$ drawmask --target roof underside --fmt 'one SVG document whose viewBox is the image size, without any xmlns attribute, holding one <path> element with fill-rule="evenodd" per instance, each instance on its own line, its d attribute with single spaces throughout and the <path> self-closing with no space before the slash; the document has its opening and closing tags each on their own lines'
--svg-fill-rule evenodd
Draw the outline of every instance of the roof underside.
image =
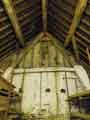
<svg viewBox="0 0 90 120">
<path fill-rule="evenodd" d="M 15 30 L 15 26 L 12 18 L 10 20 L 10 17 L 5 6 L 4 1 L 6 0 L 1 0 L 0 3 L 0 59 L 1 61 L 6 58 L 13 53 L 14 53 L 22 47 L 24 47 L 27 43 L 28 42 L 34 40 L 35 36 L 39 33 L 43 31 L 43 27 L 42 0 L 12 0 L 11 5 L 14 12 L 13 12 L 16 16 L 16 17 L 18 24 L 17 24 L 19 31 L 17 34 L 17 32 L 16 33 L 17 27 Z M 54 36 L 64 45 L 65 41 L 71 26 L 75 12 L 76 7 L 78 2 L 78 0 L 48 0 L 47 5 L 47 32 L 51 33 Z M 80 60 L 82 60 L 87 64 L 89 64 L 90 52 L 90 1 L 88 0 L 88 1 L 87 5 L 81 17 L 80 21 L 74 34 L 76 41 L 77 46 L 79 53 Z M 65 48 L 75 54 L 74 52 L 72 43 L 70 43 L 67 45 L 69 46 Z M 23 38 L 24 46 L 22 43 L 20 39 L 20 35 L 21 34 Z M 19 35 L 18 34 L 18 33 L 21 33 Z M 8 0 L 6 1 L 11 1 L 9 0 Z M 13 17 L 13 16 L 11 13 L 12 17 Z"/>
</svg>

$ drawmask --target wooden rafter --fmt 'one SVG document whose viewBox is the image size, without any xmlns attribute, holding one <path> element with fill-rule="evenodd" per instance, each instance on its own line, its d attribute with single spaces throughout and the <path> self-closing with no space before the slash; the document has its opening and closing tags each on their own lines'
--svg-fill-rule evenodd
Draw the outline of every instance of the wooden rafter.
<svg viewBox="0 0 90 120">
<path fill-rule="evenodd" d="M 43 25 L 43 31 L 46 32 L 47 30 L 47 0 L 42 0 L 42 13 Z"/>
<path fill-rule="evenodd" d="M 70 29 L 65 41 L 64 45 L 66 48 L 71 40 L 72 42 L 72 38 L 77 28 L 79 23 L 80 23 L 80 20 L 85 9 L 87 5 L 88 0 L 79 0 L 76 8 L 74 17 L 73 18 L 72 23 L 70 27 Z"/>
<path fill-rule="evenodd" d="M 88 47 L 86 49 L 87 57 L 88 55 L 89 65 L 90 63 L 90 51 Z"/>
<path fill-rule="evenodd" d="M 18 59 L 14 68 L 19 65 L 22 59 L 27 55 L 31 48 L 33 48 L 33 45 L 34 47 L 36 43 L 42 38 L 44 34 L 42 32 L 40 33 L 35 37 L 34 41 L 31 41 L 27 44 L 25 45 L 28 47 L 26 47 L 19 52 L 24 54 L 21 54 L 20 58 Z M 30 46 L 27 45 L 30 44 Z"/>
<path fill-rule="evenodd" d="M 18 54 L 18 58 L 16 62 L 15 61 L 15 65 L 14 63 L 13 66 L 10 61 L 10 64 L 3 67 L 4 73 L 6 70 L 7 70 L 10 65 L 11 65 L 11 66 L 13 69 L 17 66 L 19 65 L 22 60 L 28 53 L 33 46 L 43 37 L 43 33 L 39 33 L 35 38 L 34 41 L 30 41 L 28 44 L 30 44 L 30 48 L 27 44 L 26 46 L 27 47 L 20 49 L 22 50 L 17 51 L 19 52 L 15 54 Z M 1 66 L 2 66 L 7 63 L 8 64 L 7 62 L 10 60 L 11 62 L 12 58 L 14 58 L 13 56 L 10 56 L 8 59 L 7 56 L 4 56 L 2 60 L 3 61 L 0 61 L 1 62 L 0 65 Z M 22 53 L 24 54 L 19 54 Z M 11 50 L 10 52 L 12 52 Z M 33 43 L 33 44 L 32 45 L 32 43 Z M 8 54 L 8 53 L 7 52 L 7 54 Z M 6 60 L 3 60 L 4 59 Z M 15 59 L 13 59 L 13 60 L 14 60 Z M 2 68 L 2 67 L 1 67 L 1 68 Z"/>
<path fill-rule="evenodd" d="M 20 28 L 19 22 L 18 22 L 16 14 L 12 3 L 12 0 L 2 0 L 3 3 L 7 13 L 11 22 L 13 27 L 16 34 L 16 36 L 18 39 L 21 45 L 24 46 L 24 40 L 23 35 Z"/>
<path fill-rule="evenodd" d="M 79 54 L 78 48 L 76 42 L 75 36 L 73 36 L 72 40 L 73 48 L 77 62 L 79 62 L 80 59 Z"/>
</svg>

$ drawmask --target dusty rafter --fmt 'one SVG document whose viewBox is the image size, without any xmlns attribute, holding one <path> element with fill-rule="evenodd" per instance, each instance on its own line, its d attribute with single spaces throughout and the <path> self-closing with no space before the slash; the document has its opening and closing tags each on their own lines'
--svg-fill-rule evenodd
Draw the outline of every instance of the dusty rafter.
<svg viewBox="0 0 90 120">
<path fill-rule="evenodd" d="M 11 22 L 13 27 L 16 34 L 16 36 L 22 46 L 24 46 L 24 41 L 23 34 L 22 34 L 20 26 L 15 12 L 12 2 L 12 0 L 3 0 L 3 3 L 5 7 L 7 13 Z"/>
<path fill-rule="evenodd" d="M 79 62 L 80 59 L 79 54 L 78 45 L 77 45 L 75 36 L 73 36 L 72 41 L 73 48 L 77 62 Z"/>
<path fill-rule="evenodd" d="M 79 0 L 76 8 L 74 17 L 73 18 L 72 23 L 70 27 L 69 31 L 64 44 L 65 48 L 69 43 L 71 40 L 72 42 L 72 38 L 79 24 L 83 13 L 87 5 L 88 0 Z"/>
<path fill-rule="evenodd" d="M 43 31 L 46 32 L 47 30 L 47 0 L 42 0 L 42 14 L 43 26 Z"/>
<path fill-rule="evenodd" d="M 88 46 L 86 49 L 86 52 L 88 57 L 89 65 L 90 63 L 90 50 Z"/>
</svg>

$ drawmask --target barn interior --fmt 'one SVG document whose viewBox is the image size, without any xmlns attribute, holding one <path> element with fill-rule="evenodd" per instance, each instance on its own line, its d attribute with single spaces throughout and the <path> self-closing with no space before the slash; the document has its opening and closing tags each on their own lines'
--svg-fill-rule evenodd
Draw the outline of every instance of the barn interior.
<svg viewBox="0 0 90 120">
<path fill-rule="evenodd" d="M 61 120 L 90 120 L 90 0 L 0 0 L 0 120 Z"/>
</svg>

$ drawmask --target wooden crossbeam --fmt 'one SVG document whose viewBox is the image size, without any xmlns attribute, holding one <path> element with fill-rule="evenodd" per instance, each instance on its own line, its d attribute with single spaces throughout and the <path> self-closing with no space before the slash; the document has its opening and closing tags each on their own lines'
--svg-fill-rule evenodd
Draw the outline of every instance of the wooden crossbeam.
<svg viewBox="0 0 90 120">
<path fill-rule="evenodd" d="M 42 0 L 42 13 L 43 25 L 43 31 L 46 32 L 47 30 L 47 0 Z"/>
<path fill-rule="evenodd" d="M 24 73 L 36 73 L 49 72 L 75 72 L 74 68 L 70 67 L 66 68 L 67 67 L 51 67 L 47 68 L 43 67 L 41 68 L 35 68 L 29 69 L 25 69 L 25 72 L 24 69 L 23 68 L 17 69 L 18 68 L 15 69 L 13 74 L 20 74 L 26 72 Z"/>
<path fill-rule="evenodd" d="M 79 112 L 74 112 L 76 113 L 71 113 L 71 115 L 73 118 L 77 118 L 85 120 L 90 120 L 90 114 L 81 113 Z"/>
<path fill-rule="evenodd" d="M 71 40 L 72 42 L 72 38 L 80 22 L 80 20 L 85 9 L 87 5 L 88 1 L 89 0 L 79 0 L 75 11 L 75 14 L 73 18 L 72 23 L 70 27 L 70 29 L 67 36 L 65 41 L 64 45 L 66 48 Z"/>
<path fill-rule="evenodd" d="M 18 39 L 21 45 L 24 46 L 24 41 L 23 34 L 22 34 L 20 26 L 18 21 L 17 18 L 14 8 L 12 2 L 12 0 L 2 0 L 3 3 L 9 18 L 11 22 L 13 27 L 16 34 L 16 36 Z"/>
</svg>

